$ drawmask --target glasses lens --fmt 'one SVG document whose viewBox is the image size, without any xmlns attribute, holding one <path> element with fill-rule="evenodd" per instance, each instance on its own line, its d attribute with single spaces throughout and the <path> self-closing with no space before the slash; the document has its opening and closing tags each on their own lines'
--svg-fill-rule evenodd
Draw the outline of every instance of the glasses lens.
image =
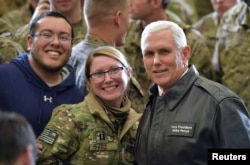
<svg viewBox="0 0 250 165">
<path fill-rule="evenodd" d="M 121 70 L 124 68 L 120 67 L 117 67 L 119 68 L 114 68 L 110 70 L 109 71 L 109 76 L 112 78 L 119 78 L 121 75 Z"/>
<path fill-rule="evenodd" d="M 54 40 L 54 39 L 56 35 L 48 32 L 43 32 L 34 36 L 40 37 L 44 40 L 46 41 L 50 41 Z M 66 43 L 70 43 L 72 41 L 71 37 L 67 34 L 61 34 L 58 36 L 57 37 L 60 42 Z"/>
<path fill-rule="evenodd" d="M 96 82 L 101 82 L 103 81 L 105 77 L 105 73 L 109 73 L 107 74 L 111 77 L 109 78 L 120 78 L 121 76 L 121 71 L 125 68 L 121 67 L 116 67 L 118 68 L 114 68 L 109 70 L 105 72 L 97 72 L 90 75 L 91 78 Z"/>
</svg>

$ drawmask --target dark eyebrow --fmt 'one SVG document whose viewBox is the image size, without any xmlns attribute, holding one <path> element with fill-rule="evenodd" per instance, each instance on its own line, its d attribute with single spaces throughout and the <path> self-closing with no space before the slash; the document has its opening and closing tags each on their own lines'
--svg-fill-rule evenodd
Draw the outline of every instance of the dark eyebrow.
<svg viewBox="0 0 250 165">
<path fill-rule="evenodd" d="M 164 48 L 166 47 L 159 49 L 159 52 L 167 52 L 165 51 L 170 52 L 173 50 L 170 48 Z"/>
<path fill-rule="evenodd" d="M 40 31 L 40 33 L 45 32 L 53 33 L 53 31 L 49 29 L 44 29 Z M 62 31 L 58 33 L 60 34 L 58 35 L 68 34 L 66 35 L 72 36 L 67 32 Z"/>
<path fill-rule="evenodd" d="M 151 50 L 145 50 L 141 53 L 146 54 L 152 54 L 154 52 Z"/>
<path fill-rule="evenodd" d="M 48 32 L 52 33 L 53 32 L 49 29 L 44 29 L 40 31 L 40 33 L 44 32 Z"/>
</svg>

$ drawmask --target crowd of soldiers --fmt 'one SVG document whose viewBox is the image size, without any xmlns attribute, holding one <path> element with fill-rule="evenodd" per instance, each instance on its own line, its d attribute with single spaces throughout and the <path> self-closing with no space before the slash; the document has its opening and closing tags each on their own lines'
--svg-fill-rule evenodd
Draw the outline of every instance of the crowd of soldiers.
<svg viewBox="0 0 250 165">
<path fill-rule="evenodd" d="M 250 68 L 249 64 L 250 60 L 249 37 L 248 37 L 250 25 L 249 18 L 249 12 L 248 1 L 234 0 L 235 4 L 223 14 L 219 21 L 213 18 L 209 20 L 203 21 L 210 14 L 217 12 L 213 5 L 213 0 L 202 1 L 198 0 L 169 0 L 161 0 L 166 2 L 165 10 L 170 21 L 176 22 L 182 27 L 186 34 L 193 53 L 190 61 L 196 65 L 200 74 L 208 78 L 216 81 L 225 85 L 231 89 L 243 99 L 249 110 L 250 108 L 250 95 L 248 91 L 250 90 L 250 78 L 249 74 Z M 28 32 L 29 23 L 32 18 L 45 10 L 54 10 L 50 3 L 49 8 L 45 8 L 49 1 L 41 0 L 17 0 L 7 1 L 1 0 L 0 13 L 0 63 L 5 63 L 18 56 L 19 52 L 27 51 L 27 44 L 25 38 Z M 142 61 L 140 50 L 140 38 L 141 30 L 136 27 L 136 22 L 131 21 L 131 26 L 129 29 L 127 39 L 125 45 L 121 48 L 127 55 L 130 62 L 134 70 L 134 74 L 141 86 L 145 96 L 148 88 L 151 82 L 147 78 Z M 75 37 L 74 44 L 79 43 L 84 37 L 87 31 L 83 13 L 81 13 L 80 21 L 76 19 L 74 29 Z M 83 7 L 83 1 L 81 0 L 81 7 Z M 213 21 L 217 21 L 216 25 Z M 134 53 L 138 54 L 135 57 Z"/>
</svg>

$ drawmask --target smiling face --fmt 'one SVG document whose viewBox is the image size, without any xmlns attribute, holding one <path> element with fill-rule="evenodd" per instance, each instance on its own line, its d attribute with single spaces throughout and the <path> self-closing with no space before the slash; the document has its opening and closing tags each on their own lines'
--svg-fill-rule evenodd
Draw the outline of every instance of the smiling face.
<svg viewBox="0 0 250 165">
<path fill-rule="evenodd" d="M 83 6 L 80 4 L 82 4 L 81 0 L 50 0 L 52 8 L 52 10 L 57 11 L 59 11 L 63 13 L 70 13 L 74 11 L 78 6 Z"/>
<path fill-rule="evenodd" d="M 62 37 L 63 36 L 67 36 L 71 37 L 71 27 L 68 23 L 67 21 L 62 18 L 52 17 L 53 16 L 48 16 L 38 21 L 37 26 L 35 33 L 35 36 L 28 36 L 28 50 L 30 50 L 31 56 L 30 64 L 34 70 L 41 70 L 49 72 L 55 72 L 60 71 L 62 67 L 66 64 L 70 56 L 72 47 L 72 42 L 68 41 L 64 42 L 58 39 Z M 53 39 L 49 40 L 45 39 L 45 37 L 41 36 L 38 35 L 41 34 L 49 34 L 53 35 Z"/>
<path fill-rule="evenodd" d="M 104 80 L 100 82 L 96 82 L 94 78 L 90 77 L 87 81 L 88 85 L 98 97 L 100 97 L 106 104 L 111 106 L 114 107 L 120 107 L 123 97 L 125 91 L 127 87 L 129 79 L 130 79 L 130 71 L 125 69 L 118 71 L 121 72 L 117 78 L 111 78 L 108 73 L 105 73 L 104 78 Z M 99 72 L 105 72 L 118 67 L 123 67 L 123 65 L 118 61 L 113 58 L 107 56 L 101 55 L 100 56 L 94 57 L 90 66 L 90 74 L 96 73 Z"/>
<path fill-rule="evenodd" d="M 142 47 L 141 45 L 143 56 L 143 60 L 146 71 L 152 81 L 153 81 L 166 91 L 167 90 L 174 85 L 176 81 L 180 78 L 187 68 L 187 61 L 189 57 L 190 50 L 188 46 L 184 47 L 182 50 L 178 49 L 171 30 L 166 29 L 160 31 L 149 33 L 143 38 L 142 43 Z"/>
</svg>

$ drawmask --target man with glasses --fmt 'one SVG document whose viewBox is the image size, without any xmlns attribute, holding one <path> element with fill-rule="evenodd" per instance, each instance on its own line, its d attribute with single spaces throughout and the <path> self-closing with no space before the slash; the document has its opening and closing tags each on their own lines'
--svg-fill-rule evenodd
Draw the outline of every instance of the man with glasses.
<svg viewBox="0 0 250 165">
<path fill-rule="evenodd" d="M 72 48 L 72 41 L 74 37 L 72 25 L 64 15 L 54 11 L 52 12 L 47 12 L 34 19 L 31 23 L 30 30 L 27 40 L 29 53 L 21 53 L 18 58 L 14 59 L 9 63 L 0 65 L 0 109 L 4 111 L 12 111 L 21 114 L 26 117 L 28 121 L 32 126 L 36 135 L 38 137 L 51 117 L 52 110 L 57 106 L 64 104 L 70 104 L 77 103 L 83 100 L 84 96 L 80 90 L 75 84 L 75 77 L 72 68 L 66 64 L 70 56 Z"/>
<path fill-rule="evenodd" d="M 34 18 L 47 11 L 56 11 L 60 12 L 66 16 L 70 21 L 74 30 L 75 34 L 74 41 L 73 39 L 73 44 L 80 42 L 85 35 L 86 33 L 86 26 L 83 15 L 82 11 L 83 7 L 82 4 L 82 0 L 59 1 L 57 0 L 40 0 L 32 17 L 30 21 L 31 22 Z M 26 38 L 30 24 L 27 24 L 17 29 L 12 37 L 13 40 L 21 44 L 21 45 L 27 52 L 27 44 L 22 41 Z"/>
</svg>

